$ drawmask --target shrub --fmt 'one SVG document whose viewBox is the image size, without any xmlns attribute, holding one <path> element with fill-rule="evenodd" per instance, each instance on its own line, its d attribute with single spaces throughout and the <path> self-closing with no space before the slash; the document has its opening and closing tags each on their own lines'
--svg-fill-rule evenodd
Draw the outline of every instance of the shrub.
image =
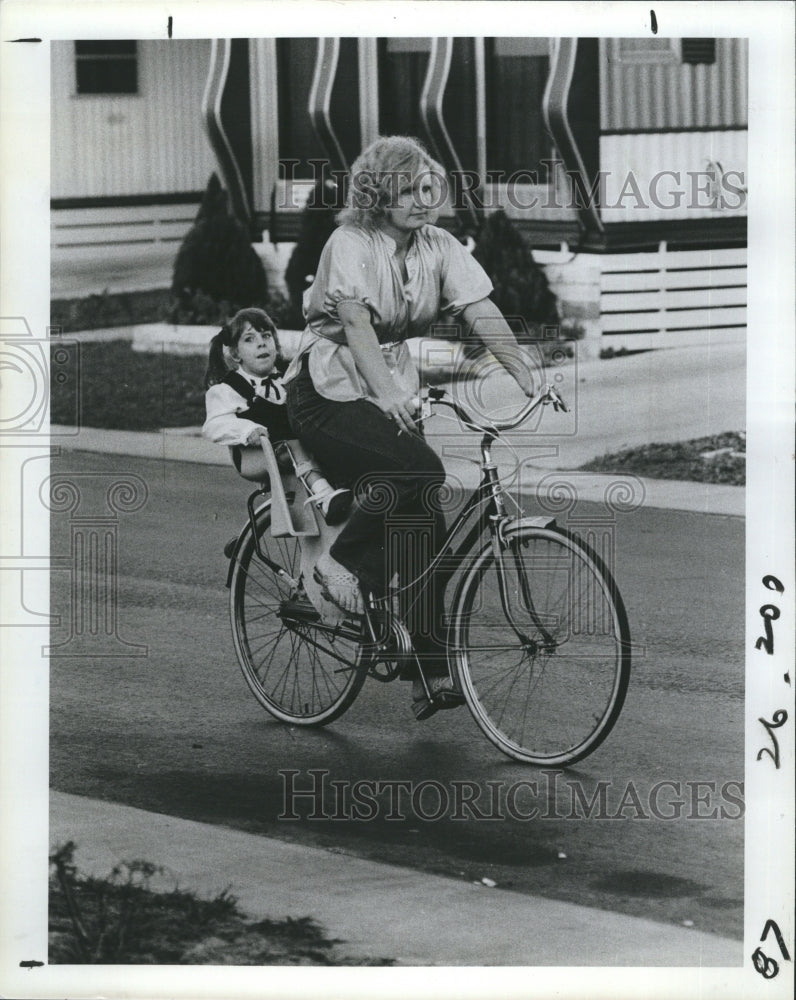
<svg viewBox="0 0 796 1000">
<path fill-rule="evenodd" d="M 315 275 L 322 250 L 335 228 L 337 187 L 333 180 L 317 180 L 302 212 L 298 239 L 285 272 L 285 282 L 290 296 L 290 310 L 286 318 L 295 329 L 304 326 L 302 304 L 303 294 Z"/>
<path fill-rule="evenodd" d="M 489 276 L 494 287 L 491 297 L 506 318 L 520 342 L 538 339 L 543 326 L 558 326 L 559 318 L 557 300 L 550 288 L 544 272 L 536 262 L 530 247 L 519 230 L 502 210 L 487 216 L 478 234 L 473 255 Z M 468 346 L 468 354 L 474 350 Z"/>
<path fill-rule="evenodd" d="M 64 334 L 80 330 L 99 329 L 158 322 L 162 320 L 171 298 L 167 289 L 156 289 L 133 292 L 110 293 L 107 289 L 101 293 L 73 299 L 55 299 L 51 301 L 50 323 Z"/>
<path fill-rule="evenodd" d="M 310 917 L 252 920 L 241 910 L 235 897 L 225 890 L 209 900 L 178 888 L 159 892 L 153 891 L 153 881 L 163 881 L 164 868 L 142 860 L 119 863 L 106 878 L 79 875 L 74 862 L 75 844 L 71 840 L 50 856 L 49 964 L 186 965 L 241 965 L 392 966 L 394 959 L 346 955 L 342 940 L 332 938 Z"/>
<path fill-rule="evenodd" d="M 175 259 L 171 290 L 172 298 L 166 318 L 175 323 L 220 323 L 238 309 L 253 306 L 265 307 L 267 303 L 267 280 L 262 263 L 252 246 L 247 228 L 230 210 L 227 193 L 214 172 L 210 179 L 193 226 L 186 235 Z"/>
</svg>

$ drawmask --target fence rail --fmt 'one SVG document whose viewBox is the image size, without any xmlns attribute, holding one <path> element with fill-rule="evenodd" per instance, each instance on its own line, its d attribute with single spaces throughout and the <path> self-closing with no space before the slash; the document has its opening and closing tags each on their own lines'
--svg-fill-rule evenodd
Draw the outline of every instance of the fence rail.
<svg viewBox="0 0 796 1000">
<path fill-rule="evenodd" d="M 684 343 L 683 335 L 693 334 L 694 339 L 711 333 L 733 331 L 742 335 L 747 323 L 746 301 L 747 293 L 746 248 L 728 248 L 700 251 L 671 251 L 663 243 L 657 253 L 614 255 L 603 258 L 600 279 L 600 307 L 602 338 L 606 346 L 621 347 L 664 346 L 668 343 Z"/>
</svg>

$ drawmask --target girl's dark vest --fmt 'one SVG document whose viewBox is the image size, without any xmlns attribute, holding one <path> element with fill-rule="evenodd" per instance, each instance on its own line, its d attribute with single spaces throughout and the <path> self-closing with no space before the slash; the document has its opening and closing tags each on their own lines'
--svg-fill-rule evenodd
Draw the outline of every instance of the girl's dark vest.
<svg viewBox="0 0 796 1000">
<path fill-rule="evenodd" d="M 246 400 L 248 408 L 237 413 L 238 417 L 260 424 L 268 429 L 270 439 L 272 443 L 283 440 L 290 439 L 295 437 L 288 420 L 286 405 L 274 403 L 269 400 L 257 395 L 256 390 L 247 379 L 236 371 L 227 373 L 222 381 L 227 384 Z"/>
</svg>

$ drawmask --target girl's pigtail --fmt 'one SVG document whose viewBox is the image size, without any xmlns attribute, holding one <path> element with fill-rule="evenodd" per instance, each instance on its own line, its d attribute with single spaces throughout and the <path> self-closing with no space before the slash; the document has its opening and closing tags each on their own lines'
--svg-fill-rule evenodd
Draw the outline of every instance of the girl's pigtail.
<svg viewBox="0 0 796 1000">
<path fill-rule="evenodd" d="M 205 389 L 222 381 L 228 371 L 223 350 L 228 331 L 225 326 L 211 339 L 208 360 L 208 364 L 205 376 Z"/>
</svg>

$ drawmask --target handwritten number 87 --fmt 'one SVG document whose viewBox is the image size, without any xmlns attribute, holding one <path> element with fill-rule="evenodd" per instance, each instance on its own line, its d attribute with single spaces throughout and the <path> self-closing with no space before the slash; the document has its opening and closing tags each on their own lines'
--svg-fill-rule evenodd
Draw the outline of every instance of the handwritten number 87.
<svg viewBox="0 0 796 1000">
<path fill-rule="evenodd" d="M 768 957 L 759 946 L 752 954 L 752 960 L 756 971 L 766 979 L 773 979 L 779 973 L 779 964 L 775 959 Z M 780 929 L 775 921 L 769 919 L 766 923 L 760 941 L 765 941 L 770 930 L 774 932 L 781 954 L 786 961 L 790 961 L 790 956 L 781 933 Z"/>
</svg>

